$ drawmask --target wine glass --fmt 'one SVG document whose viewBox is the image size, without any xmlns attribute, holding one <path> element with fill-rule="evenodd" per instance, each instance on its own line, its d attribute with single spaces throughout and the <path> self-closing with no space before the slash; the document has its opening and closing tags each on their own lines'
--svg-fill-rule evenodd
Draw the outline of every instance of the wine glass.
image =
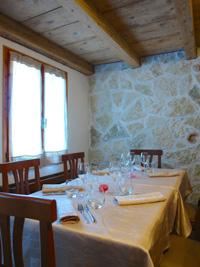
<svg viewBox="0 0 200 267">
<path fill-rule="evenodd" d="M 135 160 L 136 162 L 135 156 L 135 152 L 131 152 L 130 155 L 130 160 L 131 166 L 135 165 Z"/>
<path fill-rule="evenodd" d="M 89 166 L 88 163 L 79 162 L 78 165 L 78 167 L 77 172 L 78 176 L 83 183 L 83 191 L 85 191 L 85 181 L 89 170 Z M 82 193 L 78 195 L 82 197 L 87 196 L 87 193 L 83 192 L 82 192 Z"/>
<path fill-rule="evenodd" d="M 148 153 L 146 152 L 142 152 L 141 155 L 141 166 L 145 167 L 146 169 L 148 162 Z"/>
<path fill-rule="evenodd" d="M 110 175 L 115 171 L 119 169 L 119 164 L 115 161 L 111 161 L 109 164 L 109 173 Z"/>
<path fill-rule="evenodd" d="M 90 187 L 90 191 L 93 190 L 94 186 L 97 184 L 98 180 L 98 170 L 97 166 L 92 166 L 88 168 L 90 169 L 89 170 L 85 180 L 89 186 Z"/>
</svg>

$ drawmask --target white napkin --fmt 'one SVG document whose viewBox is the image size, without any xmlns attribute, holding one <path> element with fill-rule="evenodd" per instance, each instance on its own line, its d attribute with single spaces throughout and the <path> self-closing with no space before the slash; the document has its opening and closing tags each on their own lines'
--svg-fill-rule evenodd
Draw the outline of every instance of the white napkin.
<svg viewBox="0 0 200 267">
<path fill-rule="evenodd" d="M 152 193 L 138 194 L 134 195 L 120 196 L 115 196 L 114 199 L 115 203 L 119 205 L 119 206 L 124 205 L 142 204 L 149 203 L 157 202 L 161 201 L 165 201 L 166 199 L 162 193 L 158 192 L 154 192 Z"/>
<path fill-rule="evenodd" d="M 67 189 L 74 188 L 73 186 L 69 187 L 70 186 L 66 186 L 66 183 L 61 183 L 63 184 L 43 184 L 42 189 L 42 193 L 46 193 L 44 194 L 51 193 L 63 192 Z M 83 186 L 78 186 L 76 187 L 80 189 L 78 190 L 83 190 Z"/>
<path fill-rule="evenodd" d="M 71 202 L 72 201 L 65 200 L 67 201 L 62 200 L 62 202 L 60 201 L 58 206 L 57 204 L 58 210 L 58 218 L 60 223 L 65 224 L 74 224 L 79 222 L 80 220 L 80 219 L 77 212 L 75 208 Z"/>
<path fill-rule="evenodd" d="M 178 172 L 168 172 L 170 173 L 167 172 L 165 173 L 149 173 L 149 177 L 169 177 L 178 176 L 181 174 Z"/>
</svg>

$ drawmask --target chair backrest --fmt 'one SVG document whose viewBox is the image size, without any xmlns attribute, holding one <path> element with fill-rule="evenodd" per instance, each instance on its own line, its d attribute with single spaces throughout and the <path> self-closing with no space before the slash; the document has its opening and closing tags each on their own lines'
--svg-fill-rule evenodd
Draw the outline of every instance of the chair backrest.
<svg viewBox="0 0 200 267">
<path fill-rule="evenodd" d="M 14 177 L 15 183 L 15 193 L 20 194 L 30 194 L 28 179 L 29 169 L 33 167 L 35 171 L 35 190 L 38 191 L 41 189 L 39 171 L 40 159 L 32 159 L 34 160 L 29 160 L 13 162 L 1 163 L 0 166 L 0 173 L 2 173 L 3 183 L 3 191 L 5 192 L 9 192 L 9 188 L 8 175 L 9 172 L 12 172 Z"/>
<path fill-rule="evenodd" d="M 79 161 L 83 163 L 84 163 L 84 156 L 85 156 L 84 152 L 77 152 L 79 153 L 74 153 L 62 155 L 62 159 L 64 166 L 64 178 L 65 180 L 70 179 L 74 179 L 78 177 L 77 173 L 78 167 L 78 163 Z"/>
<path fill-rule="evenodd" d="M 149 158 L 150 163 L 152 162 L 153 158 L 153 156 L 158 156 L 158 166 L 156 167 L 161 168 L 161 157 L 163 154 L 163 150 L 159 150 L 147 149 L 132 149 L 131 148 L 130 153 L 134 152 L 136 156 L 137 155 L 141 155 L 142 152 L 147 152 L 148 154 L 149 156 L 150 154 L 150 160 Z"/>
<path fill-rule="evenodd" d="M 33 219 L 39 221 L 40 227 L 40 236 L 41 258 L 41 267 L 55 267 L 55 259 L 54 242 L 53 235 L 52 224 L 57 218 L 57 214 L 56 201 L 38 198 L 27 196 L 8 193 L 0 193 L 0 224 L 1 232 L 4 263 L 4 267 L 13 267 L 12 257 L 12 253 L 13 254 L 16 267 L 24 267 L 22 249 L 23 229 L 25 218 Z M 13 238 L 11 238 L 10 221 L 10 216 L 14 216 L 13 234 Z M 0 263 L 2 264 L 2 260 Z"/>
</svg>

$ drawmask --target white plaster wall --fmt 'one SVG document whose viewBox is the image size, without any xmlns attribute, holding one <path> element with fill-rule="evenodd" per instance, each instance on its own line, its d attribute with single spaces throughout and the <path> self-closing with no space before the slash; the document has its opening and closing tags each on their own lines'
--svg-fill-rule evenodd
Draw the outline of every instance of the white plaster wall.
<svg viewBox="0 0 200 267">
<path fill-rule="evenodd" d="M 60 69 L 68 73 L 68 149 L 69 153 L 84 151 L 85 153 L 85 160 L 88 161 L 89 139 L 89 106 L 88 99 L 89 81 L 88 76 L 82 74 L 42 55 L 33 51 L 22 46 L 0 37 L 0 97 L 0 130 L 1 134 L 0 143 L 0 162 L 2 162 L 2 134 L 3 98 L 3 45 L 4 45 L 35 58 Z M 40 175 L 42 176 L 62 171 L 62 165 L 57 165 L 45 167 L 40 169 Z M 0 186 L 2 183 L 2 179 L 0 179 Z"/>
</svg>

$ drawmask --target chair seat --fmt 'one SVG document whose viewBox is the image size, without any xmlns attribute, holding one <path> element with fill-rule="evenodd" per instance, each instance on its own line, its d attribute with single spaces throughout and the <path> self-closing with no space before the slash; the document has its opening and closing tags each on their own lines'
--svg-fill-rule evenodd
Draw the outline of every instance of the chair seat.
<svg viewBox="0 0 200 267">
<path fill-rule="evenodd" d="M 169 249 L 164 253 L 162 260 L 159 266 L 160 267 L 200 267 L 200 242 L 199 242 L 174 235 L 170 235 L 170 240 L 171 244 Z"/>
</svg>

